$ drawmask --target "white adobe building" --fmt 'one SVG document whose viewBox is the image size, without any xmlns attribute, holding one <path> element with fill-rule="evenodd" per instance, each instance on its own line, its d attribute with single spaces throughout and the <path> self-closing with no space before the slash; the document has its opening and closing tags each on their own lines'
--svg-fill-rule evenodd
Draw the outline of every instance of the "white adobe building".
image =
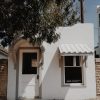
<svg viewBox="0 0 100 100">
<path fill-rule="evenodd" d="M 87 24 L 77 24 L 73 26 L 69 27 L 59 27 L 56 32 L 61 33 L 61 37 L 58 42 L 54 43 L 56 44 L 51 44 L 51 45 L 44 42 L 43 45 L 44 49 L 37 46 L 34 46 L 31 44 L 26 40 L 18 40 L 14 45 L 9 51 L 8 62 L 8 73 L 7 94 L 7 100 L 28 100 L 36 98 L 40 98 L 44 100 L 50 99 L 54 99 L 59 100 L 59 99 L 70 100 L 81 100 L 93 98 L 96 98 L 96 87 L 95 70 L 94 49 L 94 28 L 92 24 L 91 24 L 85 23 Z"/>
</svg>

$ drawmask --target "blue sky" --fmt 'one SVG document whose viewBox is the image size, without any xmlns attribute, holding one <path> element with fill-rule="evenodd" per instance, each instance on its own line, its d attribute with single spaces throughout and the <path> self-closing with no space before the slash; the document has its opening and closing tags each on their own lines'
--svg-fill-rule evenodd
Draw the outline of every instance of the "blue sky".
<svg viewBox="0 0 100 100">
<path fill-rule="evenodd" d="M 100 5 L 100 0 L 84 0 L 84 12 L 85 18 L 85 22 L 92 23 L 94 24 L 94 30 L 95 34 L 94 35 L 95 43 L 94 43 L 96 47 L 98 40 L 98 33 L 97 24 L 97 20 L 96 7 L 98 5 Z"/>
</svg>

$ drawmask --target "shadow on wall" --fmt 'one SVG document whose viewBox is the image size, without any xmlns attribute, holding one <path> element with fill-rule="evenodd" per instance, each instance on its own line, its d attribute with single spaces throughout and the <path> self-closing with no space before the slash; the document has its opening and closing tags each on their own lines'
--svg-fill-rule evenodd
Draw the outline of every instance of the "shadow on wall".
<svg viewBox="0 0 100 100">
<path fill-rule="evenodd" d="M 63 74 L 65 73 L 62 72 L 63 66 L 60 65 L 59 62 L 60 56 L 59 58 L 59 53 L 58 49 L 55 49 L 55 51 L 53 51 L 53 54 L 48 56 L 43 56 L 46 58 L 44 58 L 45 60 L 43 66 L 42 66 L 38 69 L 42 72 L 39 73 L 40 77 L 44 78 L 42 79 L 40 83 L 38 79 L 37 74 L 29 74 L 31 75 L 26 74 L 20 77 L 19 78 L 19 79 L 21 83 L 21 84 L 18 85 L 21 87 L 17 87 L 20 89 L 20 96 L 21 94 L 20 98 L 22 99 L 25 98 L 23 99 L 31 98 L 29 99 L 33 98 L 32 99 L 41 97 L 43 99 L 54 99 L 58 100 L 61 99 L 65 99 L 69 97 L 69 95 L 70 87 L 66 86 L 64 86 L 63 78 Z M 80 94 L 78 94 L 74 92 L 73 96 L 77 96 Z M 73 91 L 75 89 L 77 89 L 73 87 Z M 44 70 L 47 69 L 46 71 Z M 62 64 L 63 65 L 63 61 Z M 78 88 L 80 88 L 79 86 Z M 46 62 L 47 61 L 49 62 Z"/>
<path fill-rule="evenodd" d="M 21 89 L 20 90 L 20 94 L 19 98 L 22 99 L 29 99 L 27 98 L 32 99 L 33 99 L 37 96 L 37 92 L 38 92 L 37 88 L 36 88 L 38 84 L 36 77 L 34 75 L 30 77 L 26 80 L 28 81 L 23 81 L 23 82 L 22 84 L 21 82 L 22 86 L 20 85 Z M 24 80 L 25 80 L 25 79 L 24 78 Z"/>
<path fill-rule="evenodd" d="M 60 66 L 59 61 L 59 53 L 58 49 L 56 49 L 54 50 L 52 55 L 49 54 L 49 56 L 43 56 L 45 57 L 44 60 L 45 60 L 43 66 L 42 66 L 39 68 L 42 74 L 38 74 L 41 75 L 40 77 L 44 78 L 42 79 L 40 85 L 39 82 L 41 80 L 38 80 L 37 75 L 27 75 L 27 74 L 21 77 L 19 77 L 21 82 L 22 82 L 18 88 L 22 90 L 20 90 L 20 95 L 25 99 L 30 98 L 34 99 L 36 97 L 38 98 L 39 96 L 43 98 L 41 99 L 54 99 L 58 100 L 61 99 L 65 99 L 65 100 L 69 97 L 71 96 L 75 97 L 79 97 L 80 96 L 79 92 L 83 91 L 84 89 L 83 90 L 79 90 L 78 94 L 76 91 L 76 86 L 75 88 L 73 87 L 74 88 L 70 87 L 72 88 L 63 85 L 63 75 L 64 73 L 62 72 L 63 66 Z M 81 88 L 85 88 L 83 87 L 77 87 L 77 90 Z M 47 69 L 46 71 L 44 70 Z M 73 89 L 73 93 L 72 91 Z"/>
<path fill-rule="evenodd" d="M 20 99 L 24 99 L 31 98 L 29 99 L 39 98 L 39 96 L 43 98 L 41 99 L 64 99 L 66 97 L 69 90 L 69 87 L 65 87 L 63 84 L 63 77 L 62 68 L 63 67 L 59 66 L 59 53 L 57 48 L 54 52 L 53 57 L 52 55 L 52 59 L 50 59 L 48 63 L 49 63 L 49 65 L 47 66 L 43 66 L 45 65 L 41 66 L 44 68 L 42 69 L 43 68 L 38 68 L 41 69 L 42 73 L 45 69 L 45 67 L 47 67 L 47 69 L 42 81 L 41 80 L 41 84 L 39 86 L 39 81 L 37 77 L 37 75 L 31 74 L 33 75 L 28 75 L 28 74 L 20 76 L 19 79 L 21 83 L 19 83 L 19 86 L 21 87 L 18 87 L 20 95 L 19 97 Z M 45 57 L 48 57 L 44 59 L 47 59 L 48 58 L 49 60 L 48 56 Z M 47 63 L 47 62 L 44 61 L 44 63 Z M 44 64 L 46 65 L 48 64 Z"/>
<path fill-rule="evenodd" d="M 58 49 L 56 49 L 53 55 L 52 59 L 50 59 L 50 64 L 48 61 L 49 65 L 49 66 L 44 66 L 43 69 L 44 71 L 45 67 L 47 67 L 48 68 L 45 74 L 41 83 L 40 88 L 42 95 L 43 99 L 58 99 L 56 100 L 60 99 L 64 99 L 64 96 L 65 98 L 68 92 L 69 88 L 70 87 L 65 87 L 63 84 L 63 79 L 62 66 L 59 65 L 59 60 L 60 56 L 59 58 L 59 53 Z M 46 63 L 48 62 L 43 61 Z M 45 59 L 47 59 L 46 57 Z"/>
<path fill-rule="evenodd" d="M 18 70 L 22 68 L 17 68 L 17 76 L 16 74 L 17 80 L 17 84 L 16 88 L 17 86 L 16 94 L 17 96 L 15 97 L 23 98 L 25 99 L 30 98 L 35 99 L 33 98 L 38 97 L 38 94 L 45 99 L 64 99 L 62 98 L 66 97 L 67 93 L 68 93 L 69 87 L 66 87 L 66 89 L 63 85 L 62 87 L 62 76 L 61 67 L 59 65 L 59 56 L 57 47 L 54 46 L 56 45 L 52 46 L 56 49 L 52 49 L 53 54 L 51 55 L 51 50 L 50 50 L 49 49 L 50 53 L 50 54 L 49 54 L 50 58 L 49 59 L 48 54 L 47 52 L 47 56 L 44 57 L 46 57 L 44 63 L 42 67 L 44 68 L 42 69 L 43 68 L 39 68 L 43 73 L 41 74 L 44 74 L 43 77 L 43 78 L 40 85 L 39 84 L 39 80 L 37 79 L 37 75 L 31 74 L 26 74 L 22 75 L 21 76 L 22 72 L 20 74 L 19 76 L 19 72 Z M 30 46 L 29 44 L 25 44 L 25 41 L 20 42 L 22 43 L 19 42 L 18 45 L 17 43 L 14 49 L 15 50 L 22 46 L 23 47 L 25 46 L 25 48 Z M 18 54 L 19 56 L 19 51 L 16 59 L 19 60 Z M 47 69 L 45 75 L 44 72 L 44 70 Z M 21 65 L 17 65 L 21 67 L 23 65 Z M 47 60 L 48 58 L 48 62 L 46 62 Z M 18 60 L 18 64 L 19 64 L 19 62 Z M 24 46 L 23 45 L 24 43 Z M 50 48 L 51 49 L 51 46 Z M 52 56 L 52 59 L 51 57 Z M 26 61 L 27 63 L 27 60 Z"/>
</svg>

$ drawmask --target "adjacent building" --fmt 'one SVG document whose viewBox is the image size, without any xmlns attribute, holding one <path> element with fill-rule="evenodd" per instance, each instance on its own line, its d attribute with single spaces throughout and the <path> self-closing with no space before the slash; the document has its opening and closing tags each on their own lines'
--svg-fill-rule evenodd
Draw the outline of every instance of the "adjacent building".
<svg viewBox="0 0 100 100">
<path fill-rule="evenodd" d="M 2 100 L 6 100 L 7 98 L 7 89 L 8 75 L 8 51 L 0 47 L 0 99 Z"/>
<path fill-rule="evenodd" d="M 95 48 L 96 58 L 100 58 L 100 5 L 97 5 L 97 10 L 96 8 L 97 12 L 97 23 L 98 35 L 98 43 L 96 47 Z"/>
</svg>

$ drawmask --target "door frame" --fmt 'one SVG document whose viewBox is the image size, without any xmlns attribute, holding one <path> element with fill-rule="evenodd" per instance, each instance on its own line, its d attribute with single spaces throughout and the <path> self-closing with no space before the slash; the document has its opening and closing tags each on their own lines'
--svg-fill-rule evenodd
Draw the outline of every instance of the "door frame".
<svg viewBox="0 0 100 100">
<path fill-rule="evenodd" d="M 17 65 L 16 70 L 16 99 L 18 99 L 18 94 L 19 80 L 19 60 L 20 54 L 20 50 L 27 50 L 32 51 L 33 49 L 33 52 L 37 50 L 38 52 L 38 57 L 39 55 L 38 59 L 39 57 L 38 62 L 40 59 L 40 47 L 19 47 L 18 51 L 16 53 L 16 58 L 17 60 L 16 67 Z M 37 68 L 37 72 L 39 69 L 40 68 Z M 39 93 L 39 98 L 40 96 L 40 91 Z M 39 76 L 39 71 L 38 74 Z M 39 78 L 38 81 L 39 83 Z"/>
</svg>

